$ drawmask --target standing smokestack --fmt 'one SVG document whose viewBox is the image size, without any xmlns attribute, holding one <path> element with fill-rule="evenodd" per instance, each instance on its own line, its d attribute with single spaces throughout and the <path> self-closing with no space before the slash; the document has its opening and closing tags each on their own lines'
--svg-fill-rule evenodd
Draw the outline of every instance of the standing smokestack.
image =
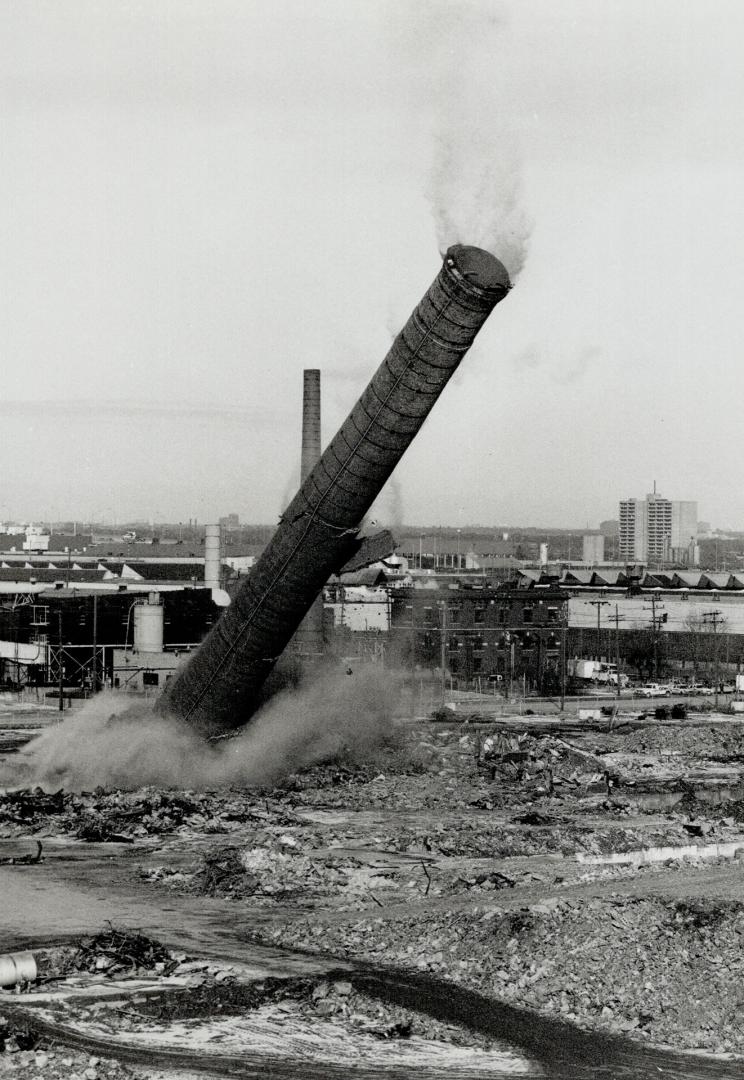
<svg viewBox="0 0 744 1080">
<path fill-rule="evenodd" d="M 320 460 L 321 454 L 321 422 L 320 369 L 304 369 L 303 374 L 303 392 L 301 454 L 301 483 L 305 481 Z M 303 656 L 317 658 L 322 654 L 324 645 L 323 628 L 323 594 L 321 590 L 303 619 L 292 641 L 292 649 Z"/>
<path fill-rule="evenodd" d="M 320 387 L 320 369 L 305 369 L 303 373 L 303 400 L 302 423 L 301 462 L 301 484 L 305 481 L 321 457 L 321 410 Z"/>
<path fill-rule="evenodd" d="M 357 404 L 285 512 L 270 543 L 224 614 L 172 683 L 162 704 L 205 733 L 223 732 L 245 724 L 259 704 L 261 687 L 301 620 L 331 574 L 339 570 L 355 549 L 359 525 L 462 359 L 494 306 L 507 295 L 510 285 L 507 271 L 497 259 L 479 248 L 456 245 L 448 250 L 441 271 L 404 327 Z"/>
<path fill-rule="evenodd" d="M 206 587 L 213 589 L 221 589 L 221 527 L 217 524 L 207 524 L 205 528 L 205 560 L 204 579 Z"/>
</svg>

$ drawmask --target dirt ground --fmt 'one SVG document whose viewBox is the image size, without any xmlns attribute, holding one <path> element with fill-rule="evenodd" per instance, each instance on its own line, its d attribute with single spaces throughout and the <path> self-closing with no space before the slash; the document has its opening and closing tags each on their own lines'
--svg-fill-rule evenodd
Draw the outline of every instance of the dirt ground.
<svg viewBox="0 0 744 1080">
<path fill-rule="evenodd" d="M 247 1048 L 272 1061 L 305 1061 L 304 1074 L 334 1075 L 352 1046 L 358 1075 L 455 1075 L 744 1075 L 744 1027 L 740 989 L 744 972 L 744 723 L 702 711 L 677 722 L 629 714 L 585 722 L 521 716 L 480 724 L 416 722 L 369 763 L 339 760 L 292 775 L 271 790 L 50 792 L 8 789 L 0 794 L 0 885 L 6 909 L 1 953 L 30 948 L 38 962 L 39 980 L 0 991 L 0 1072 L 37 1077 L 187 1077 L 196 1066 L 215 1075 L 269 1075 L 248 1062 Z M 436 993 L 491 1003 L 503 1026 L 450 1022 L 445 1006 L 411 1007 Z M 646 1065 L 604 1073 L 598 1063 L 572 1064 L 565 1055 L 588 1034 L 595 1045 L 617 1037 L 617 1054 Z M 369 974 L 383 971 L 413 980 L 409 999 L 391 975 L 383 992 Z M 695 1053 L 676 1068 L 654 1053 Z M 153 943 L 147 956 L 131 953 L 137 935 Z M 544 1034 L 532 1044 L 520 1017 Z M 102 934 L 120 933 L 121 957 Z"/>
</svg>

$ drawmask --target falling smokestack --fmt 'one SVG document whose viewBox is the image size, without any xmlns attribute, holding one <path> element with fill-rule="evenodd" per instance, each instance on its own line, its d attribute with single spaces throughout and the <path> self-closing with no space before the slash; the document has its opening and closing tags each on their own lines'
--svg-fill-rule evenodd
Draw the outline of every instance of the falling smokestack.
<svg viewBox="0 0 744 1080">
<path fill-rule="evenodd" d="M 205 558 L 204 579 L 206 587 L 218 590 L 221 586 L 221 527 L 217 524 L 207 524 L 205 528 Z"/>
<path fill-rule="evenodd" d="M 176 677 L 159 706 L 174 712 L 207 735 L 227 731 L 245 724 L 260 703 L 260 689 L 301 620 L 331 574 L 337 572 L 355 550 L 360 523 L 424 421 L 494 306 L 506 296 L 510 286 L 507 271 L 495 257 L 480 249 L 456 244 L 447 251 L 440 273 L 411 316 L 353 410 L 285 512 L 272 539 L 230 605 L 200 647 Z"/>
<path fill-rule="evenodd" d="M 304 369 L 303 374 L 303 394 L 301 448 L 301 483 L 305 481 L 321 458 L 321 422 L 320 369 Z M 323 630 L 323 594 L 321 590 L 303 619 L 292 640 L 292 649 L 303 657 L 316 659 L 322 655 L 324 643 Z"/>
</svg>

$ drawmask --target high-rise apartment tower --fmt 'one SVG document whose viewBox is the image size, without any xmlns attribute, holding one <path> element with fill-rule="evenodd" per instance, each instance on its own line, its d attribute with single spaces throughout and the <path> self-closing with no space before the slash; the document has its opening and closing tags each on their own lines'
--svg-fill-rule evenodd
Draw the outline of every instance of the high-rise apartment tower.
<svg viewBox="0 0 744 1080">
<path fill-rule="evenodd" d="M 675 561 L 685 563 L 689 561 L 689 553 L 697 534 L 697 503 L 693 501 L 670 501 L 654 491 L 642 499 L 631 498 L 619 501 L 619 557 L 627 562 L 648 564 Z"/>
</svg>

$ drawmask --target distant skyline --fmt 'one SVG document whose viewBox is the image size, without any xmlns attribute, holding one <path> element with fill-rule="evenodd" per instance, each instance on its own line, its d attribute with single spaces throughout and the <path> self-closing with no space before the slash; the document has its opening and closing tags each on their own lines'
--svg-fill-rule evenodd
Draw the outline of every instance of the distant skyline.
<svg viewBox="0 0 744 1080">
<path fill-rule="evenodd" d="M 485 0 L 276 0 L 271 6 L 256 0 L 26 0 L 0 3 L 2 169 L 0 173 L 0 424 L 0 518 L 212 520 L 235 510 L 247 521 L 274 523 L 298 484 L 302 368 L 319 367 L 323 374 L 323 442 L 330 440 L 438 270 L 441 246 L 454 239 L 490 246 L 519 272 L 513 293 L 497 308 L 371 515 L 381 524 L 551 521 L 563 529 L 616 517 L 618 500 L 650 492 L 653 479 L 668 498 L 697 500 L 701 517 L 726 530 L 744 523 L 744 486 L 738 483 L 741 437 L 736 401 L 744 399 L 744 67 L 740 59 L 744 9 L 736 2 Z"/>
</svg>

